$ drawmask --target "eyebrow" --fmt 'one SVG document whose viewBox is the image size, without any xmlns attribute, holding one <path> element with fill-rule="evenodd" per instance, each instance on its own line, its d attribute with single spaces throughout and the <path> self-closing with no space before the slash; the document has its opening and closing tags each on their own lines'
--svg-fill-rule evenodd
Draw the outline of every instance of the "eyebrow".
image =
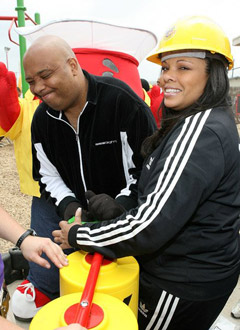
<svg viewBox="0 0 240 330">
<path fill-rule="evenodd" d="M 177 63 L 182 62 L 186 62 L 192 64 L 194 63 L 190 60 L 192 58 L 183 58 L 185 59 L 181 58 L 177 60 Z M 166 60 L 161 63 L 169 64 L 167 62 L 167 60 L 169 59 L 166 59 Z"/>
<path fill-rule="evenodd" d="M 183 61 L 187 62 L 191 62 L 192 63 L 190 56 L 189 58 L 183 58 L 185 59 L 181 58 L 178 60 L 176 61 L 178 62 Z"/>
<path fill-rule="evenodd" d="M 37 72 L 37 75 L 45 72 L 46 71 L 50 71 L 53 69 L 47 68 L 45 69 L 43 69 Z"/>
<path fill-rule="evenodd" d="M 43 69 L 39 71 L 33 76 L 36 76 L 41 74 L 47 71 L 51 71 L 51 69 Z M 29 79 L 33 79 L 35 77 L 31 78 L 33 77 L 25 77 L 25 80 Z"/>
</svg>

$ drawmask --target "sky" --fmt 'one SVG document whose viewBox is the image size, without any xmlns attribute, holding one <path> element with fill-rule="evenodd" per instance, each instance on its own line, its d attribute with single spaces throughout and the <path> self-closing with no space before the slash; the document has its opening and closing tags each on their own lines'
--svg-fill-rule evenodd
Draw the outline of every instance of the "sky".
<svg viewBox="0 0 240 330">
<path fill-rule="evenodd" d="M 161 37 L 175 21 L 186 16 L 197 15 L 202 15 L 207 16 L 220 25 L 227 35 L 232 45 L 232 40 L 240 35 L 240 0 L 202 0 L 198 1 L 190 0 L 170 0 L 168 1 L 158 0 L 55 0 L 23 0 L 26 8 L 26 12 L 33 20 L 35 13 L 40 13 L 41 25 L 55 20 L 62 19 L 81 19 L 92 20 L 124 26 L 145 29 L 151 31 L 160 39 Z M 0 21 L 0 61 L 8 64 L 9 70 L 14 71 L 18 78 L 20 73 L 19 52 L 19 47 L 10 41 L 8 37 L 8 31 L 11 21 Z M 139 66 L 140 77 L 152 82 L 156 81 L 160 72 L 160 66 L 152 63 L 144 59 Z M 17 0 L 0 0 L 0 16 L 17 16 L 15 9 L 17 5 Z M 236 47 L 232 46 L 232 52 L 235 61 L 234 68 L 240 67 L 240 46 Z M 18 35 L 12 30 L 11 37 L 13 40 L 18 42 Z M 235 69 L 234 74 L 240 73 L 240 69 Z M 11 48 L 6 54 L 5 47 Z M 26 23 L 26 25 L 32 25 L 32 23 Z"/>
</svg>

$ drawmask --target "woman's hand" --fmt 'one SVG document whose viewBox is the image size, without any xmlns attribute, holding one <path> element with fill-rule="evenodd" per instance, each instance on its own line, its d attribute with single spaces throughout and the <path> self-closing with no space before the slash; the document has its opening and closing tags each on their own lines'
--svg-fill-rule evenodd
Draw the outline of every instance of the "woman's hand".
<svg viewBox="0 0 240 330">
<path fill-rule="evenodd" d="M 52 234 L 56 243 L 60 243 L 60 247 L 63 249 L 67 249 L 72 247 L 69 245 L 68 238 L 69 231 L 74 225 L 79 224 L 81 225 L 81 216 L 82 212 L 81 208 L 78 208 L 76 211 L 75 216 L 75 220 L 74 222 L 70 224 L 66 221 L 64 220 L 59 223 L 61 230 L 56 230 L 52 232 Z"/>
</svg>

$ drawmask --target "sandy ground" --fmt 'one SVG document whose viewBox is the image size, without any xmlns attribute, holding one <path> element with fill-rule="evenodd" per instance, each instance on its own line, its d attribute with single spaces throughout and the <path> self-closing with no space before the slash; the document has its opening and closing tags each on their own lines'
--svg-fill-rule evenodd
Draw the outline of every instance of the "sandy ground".
<svg viewBox="0 0 240 330">
<path fill-rule="evenodd" d="M 27 229 L 30 223 L 30 213 L 31 197 L 20 192 L 18 174 L 16 167 L 15 157 L 13 144 L 11 144 L 4 138 L 0 143 L 0 205 L 10 214 L 22 225 Z M 0 239 L 0 253 L 6 252 L 14 245 L 2 239 Z"/>
</svg>

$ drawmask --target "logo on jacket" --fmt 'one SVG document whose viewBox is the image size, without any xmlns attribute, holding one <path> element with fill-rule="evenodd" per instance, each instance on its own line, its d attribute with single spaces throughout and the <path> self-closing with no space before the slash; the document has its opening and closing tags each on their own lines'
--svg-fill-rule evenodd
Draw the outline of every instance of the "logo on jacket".
<svg viewBox="0 0 240 330">
<path fill-rule="evenodd" d="M 110 141 L 106 141 L 95 143 L 95 146 L 106 145 L 117 143 L 117 140 L 112 140 Z"/>
<path fill-rule="evenodd" d="M 146 317 L 147 317 L 148 309 L 146 309 L 145 303 L 143 303 L 140 301 L 138 309 L 140 313 Z"/>
<path fill-rule="evenodd" d="M 150 168 L 153 162 L 155 157 L 150 157 L 148 164 L 146 166 L 149 171 L 150 169 Z"/>
</svg>

